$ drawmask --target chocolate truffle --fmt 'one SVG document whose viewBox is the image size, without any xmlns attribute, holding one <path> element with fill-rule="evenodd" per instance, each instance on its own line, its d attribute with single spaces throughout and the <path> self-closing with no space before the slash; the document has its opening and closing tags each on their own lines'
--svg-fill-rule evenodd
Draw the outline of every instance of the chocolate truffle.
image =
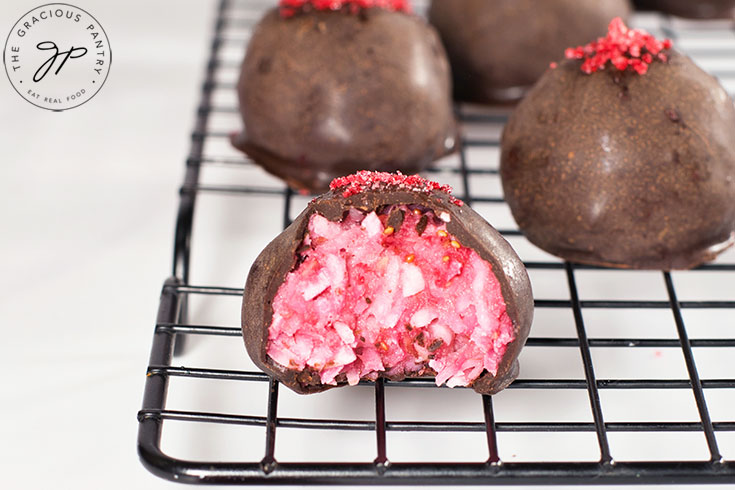
<svg viewBox="0 0 735 490">
<path fill-rule="evenodd" d="M 735 241 L 735 112 L 732 100 L 715 78 L 702 71 L 686 56 L 671 48 L 671 41 L 658 41 L 644 31 L 627 29 L 619 18 L 611 22 L 609 36 L 586 46 L 567 50 L 567 59 L 547 71 L 512 114 L 502 136 L 501 174 L 505 197 L 521 230 L 533 244 L 566 260 L 615 267 L 670 270 L 691 268 L 712 259 Z"/>
<path fill-rule="evenodd" d="M 432 0 L 429 12 L 429 20 L 438 30 L 448 53 L 453 73 L 455 97 L 460 100 L 483 103 L 505 102 L 517 100 L 538 80 L 548 66 L 567 46 L 582 44 L 595 37 L 604 35 L 609 21 L 616 16 L 625 17 L 630 13 L 629 0 Z"/>
<path fill-rule="evenodd" d="M 232 138 L 232 143 L 269 172 L 278 176 L 297 189 L 319 192 L 326 191 L 331 179 L 365 169 L 416 172 L 454 149 L 457 130 L 452 108 L 450 71 L 445 52 L 434 29 L 419 17 L 409 14 L 406 0 L 332 0 L 326 1 L 282 0 L 281 7 L 269 11 L 256 27 L 247 49 L 237 89 L 245 131 Z"/>
<path fill-rule="evenodd" d="M 419 376 L 434 376 L 437 385 L 469 386 L 481 393 L 492 394 L 504 388 L 518 376 L 518 355 L 528 335 L 533 313 L 532 291 L 524 265 L 503 237 L 478 214 L 451 195 L 451 189 L 415 176 L 363 171 L 334 181 L 329 192 L 313 200 L 288 228 L 265 248 L 253 264 L 245 287 L 242 315 L 243 336 L 250 357 L 261 369 L 298 393 L 315 393 L 334 387 L 382 377 L 393 380 Z"/>
<path fill-rule="evenodd" d="M 645 10 L 656 10 L 682 17 L 702 19 L 731 18 L 735 15 L 735 0 L 635 0 L 634 4 L 637 8 Z"/>
</svg>

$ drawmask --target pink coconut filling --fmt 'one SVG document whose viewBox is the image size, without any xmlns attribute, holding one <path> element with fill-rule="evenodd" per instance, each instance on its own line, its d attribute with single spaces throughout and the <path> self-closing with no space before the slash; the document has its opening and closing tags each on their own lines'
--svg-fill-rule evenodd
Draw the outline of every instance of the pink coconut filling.
<svg viewBox="0 0 735 490">
<path fill-rule="evenodd" d="M 299 265 L 288 274 L 273 300 L 273 318 L 269 330 L 267 354 L 276 363 L 293 370 L 309 369 L 319 373 L 322 384 L 336 384 L 338 376 L 353 386 L 361 379 L 376 379 L 381 372 L 389 376 L 436 374 L 436 385 L 467 386 L 485 371 L 495 374 L 507 346 L 514 338 L 512 323 L 507 313 L 499 282 L 492 271 L 492 267 L 473 250 L 463 246 L 446 231 L 446 223 L 429 211 L 398 206 L 404 213 L 403 224 L 395 229 L 387 225 L 388 214 L 365 213 L 352 209 L 342 222 L 332 222 L 318 214 L 311 215 L 307 234 L 299 251 Z M 448 221 L 449 214 L 441 213 L 440 217 Z"/>
</svg>

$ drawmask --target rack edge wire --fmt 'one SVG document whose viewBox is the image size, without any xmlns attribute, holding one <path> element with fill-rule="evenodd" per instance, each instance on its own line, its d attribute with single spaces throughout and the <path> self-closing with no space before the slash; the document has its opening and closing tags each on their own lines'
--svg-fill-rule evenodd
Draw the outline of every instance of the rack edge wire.
<svg viewBox="0 0 735 490">
<path fill-rule="evenodd" d="M 142 408 L 139 412 L 138 453 L 142 463 L 150 472 L 162 478 L 183 483 L 214 484 L 339 484 L 361 485 L 520 484 L 642 484 L 735 483 L 735 463 L 713 457 L 709 462 L 651 462 L 615 463 L 604 449 L 606 445 L 604 435 L 608 425 L 601 418 L 595 417 L 595 429 L 603 449 L 600 461 L 591 463 L 505 463 L 498 460 L 491 397 L 483 397 L 486 429 L 491 458 L 485 463 L 390 463 L 385 457 L 385 423 L 381 384 L 376 384 L 376 429 L 378 457 L 371 463 L 279 463 L 273 457 L 277 419 L 278 383 L 270 380 L 268 415 L 266 421 L 266 455 L 261 462 L 243 463 L 197 462 L 172 458 L 161 450 L 160 443 L 171 363 L 175 350 L 180 349 L 183 338 L 177 338 L 176 330 L 166 326 L 185 323 L 187 295 L 181 288 L 188 285 L 190 245 L 197 186 L 210 110 L 211 94 L 216 85 L 214 74 L 217 67 L 217 56 L 229 0 L 220 0 L 204 82 L 183 185 L 181 189 L 175 234 L 172 277 L 166 280 L 162 291 L 147 373 Z M 586 375 L 591 404 L 595 407 L 596 392 L 599 387 L 592 371 Z M 470 198 L 464 152 L 460 154 L 462 179 L 465 197 Z M 575 288 L 572 264 L 560 265 L 567 271 L 571 289 Z M 291 193 L 286 189 L 284 223 L 288 221 Z M 583 353 L 590 348 L 582 329 L 579 346 Z M 704 425 L 708 436 L 712 429 L 705 408 Z M 672 309 L 676 312 L 681 305 L 674 297 Z M 582 307 L 578 300 L 572 305 L 575 313 Z"/>
<path fill-rule="evenodd" d="M 168 388 L 169 376 L 165 373 L 158 374 L 151 372 L 150 366 L 170 366 L 175 350 L 183 348 L 183 337 L 178 338 L 172 331 L 159 328 L 159 325 L 181 322 L 185 320 L 187 309 L 186 295 L 181 295 L 173 286 L 188 284 L 191 237 L 196 193 L 184 190 L 198 182 L 200 168 L 199 164 L 204 148 L 204 138 L 200 136 L 206 128 L 209 115 L 209 108 L 214 82 L 214 74 L 216 67 L 216 55 L 220 46 L 220 33 L 224 24 L 224 13 L 228 0 L 220 0 L 218 7 L 200 100 L 195 127 L 192 133 L 190 151 L 186 163 L 184 183 L 181 189 L 175 228 L 172 274 L 165 282 L 161 294 L 146 378 L 142 407 L 138 414 L 139 425 L 137 450 L 141 461 L 148 470 L 160 477 L 172 480 L 178 480 L 181 471 L 174 468 L 181 464 L 163 453 L 160 447 L 162 424 L 162 419 L 147 414 L 164 409 Z"/>
</svg>

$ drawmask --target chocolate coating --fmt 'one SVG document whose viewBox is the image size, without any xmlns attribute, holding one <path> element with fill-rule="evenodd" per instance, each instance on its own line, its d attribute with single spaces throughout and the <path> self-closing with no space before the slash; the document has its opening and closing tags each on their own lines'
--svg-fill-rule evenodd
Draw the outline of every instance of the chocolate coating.
<svg viewBox="0 0 735 490">
<path fill-rule="evenodd" d="M 727 18 L 732 18 L 735 14 L 735 0 L 634 0 L 634 4 L 637 8 L 645 10 L 656 10 L 682 17 L 704 19 Z"/>
<path fill-rule="evenodd" d="M 535 83 L 545 70 L 567 47 L 580 45 L 605 34 L 609 21 L 615 17 L 626 18 L 630 12 L 629 0 L 432 0 L 429 12 L 429 20 L 438 29 L 448 53 L 453 73 L 455 98 L 462 100 L 483 103 L 503 102 L 517 100 Z"/>
<path fill-rule="evenodd" d="M 547 71 L 511 116 L 502 136 L 501 173 L 505 197 L 519 226 L 530 241 L 546 251 L 570 261 L 620 267 L 669 270 L 690 268 L 712 259 L 735 240 L 735 115 L 733 102 L 715 78 L 698 68 L 688 57 L 671 50 L 668 63 L 654 61 L 645 75 L 610 68 L 587 75 L 580 71 L 580 60 L 568 60 Z"/>
<path fill-rule="evenodd" d="M 415 173 L 454 149 L 457 132 L 451 101 L 451 80 L 446 54 L 434 29 L 417 16 L 370 7 L 356 15 L 345 12 L 313 11 L 286 19 L 280 17 L 277 9 L 270 10 L 257 26 L 250 41 L 238 85 L 238 94 L 245 131 L 233 138 L 232 143 L 269 172 L 279 176 L 295 188 L 319 192 L 326 191 L 331 179 L 361 170 L 401 171 L 407 174 Z"/>
<path fill-rule="evenodd" d="M 316 393 L 335 386 L 321 384 L 318 372 L 290 370 L 271 361 L 266 354 L 268 331 L 273 315 L 272 301 L 286 276 L 295 267 L 297 260 L 296 252 L 307 232 L 308 222 L 312 214 L 318 213 L 332 221 L 339 221 L 351 207 L 367 212 L 379 210 L 387 205 L 404 204 L 416 204 L 433 210 L 436 215 L 445 211 L 451 216 L 446 229 L 465 246 L 471 248 L 492 265 L 493 271 L 500 284 L 508 315 L 512 322 L 515 339 L 508 344 L 495 376 L 486 371 L 470 385 L 479 393 L 492 394 L 504 389 L 517 377 L 519 369 L 517 358 L 527 338 L 533 317 L 533 298 L 529 279 L 525 267 L 507 241 L 477 213 L 467 206 L 459 206 L 450 202 L 449 195 L 441 192 L 414 192 L 394 189 L 388 190 L 365 191 L 345 198 L 337 191 L 331 191 L 315 200 L 277 237 L 266 247 L 252 265 L 244 291 L 242 314 L 242 327 L 245 344 L 250 356 L 258 367 L 298 393 Z M 337 376 L 338 386 L 348 384 Z"/>
</svg>

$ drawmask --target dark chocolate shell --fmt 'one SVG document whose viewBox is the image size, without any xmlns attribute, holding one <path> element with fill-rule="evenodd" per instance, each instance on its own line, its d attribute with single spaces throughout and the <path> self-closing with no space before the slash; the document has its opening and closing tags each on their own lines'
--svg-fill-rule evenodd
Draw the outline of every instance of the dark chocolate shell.
<svg viewBox="0 0 735 490">
<path fill-rule="evenodd" d="M 318 372 L 289 370 L 273 362 L 266 354 L 269 327 L 273 317 L 272 301 L 287 275 L 296 265 L 298 248 L 304 238 L 311 215 L 318 213 L 331 221 L 340 221 L 351 207 L 367 212 L 398 204 L 417 205 L 433 210 L 436 215 L 445 212 L 449 214 L 447 230 L 465 246 L 473 249 L 481 258 L 490 263 L 501 288 L 507 312 L 513 326 L 514 340 L 508 344 L 495 376 L 485 371 L 471 385 L 476 391 L 486 394 L 493 394 L 507 387 L 518 375 L 518 356 L 527 338 L 533 317 L 533 298 L 530 283 L 525 267 L 507 241 L 478 214 L 466 205 L 458 205 L 450 195 L 440 191 L 430 192 L 395 189 L 366 190 L 345 198 L 339 190 L 331 191 L 315 200 L 277 237 L 265 248 L 252 265 L 244 291 L 242 314 L 242 330 L 248 353 L 258 367 L 298 393 L 313 393 L 323 391 L 335 386 L 321 384 Z M 348 384 L 338 378 L 338 385 Z"/>
<path fill-rule="evenodd" d="M 455 149 L 457 129 L 452 107 L 450 69 L 441 41 L 433 28 L 417 16 L 370 7 L 355 15 L 345 11 L 313 11 L 282 19 L 277 9 L 270 10 L 256 27 L 249 43 L 238 85 L 239 103 L 245 130 L 231 139 L 233 144 L 269 172 L 283 179 L 294 188 L 317 192 L 326 192 L 331 179 L 361 170 L 398 171 L 408 174 L 419 172 L 437 159 Z"/>
<path fill-rule="evenodd" d="M 656 10 L 678 16 L 690 18 L 703 19 L 714 19 L 718 18 L 731 19 L 735 16 L 735 0 L 634 0 L 634 4 L 637 8 L 645 10 Z"/>
<path fill-rule="evenodd" d="M 506 199 L 521 230 L 530 241 L 546 251 L 570 261 L 617 267 L 666 270 L 691 268 L 712 259 L 735 241 L 735 110 L 733 102 L 716 79 L 698 68 L 689 58 L 673 50 L 668 53 L 668 62 L 654 61 L 643 76 L 629 70 L 621 72 L 611 67 L 588 75 L 580 70 L 580 60 L 568 60 L 548 71 L 513 112 L 502 136 L 501 175 Z"/>
<path fill-rule="evenodd" d="M 566 47 L 579 45 L 604 34 L 611 19 L 615 17 L 627 18 L 631 9 L 628 0 L 432 0 L 428 15 L 431 23 L 437 28 L 447 51 L 452 68 L 455 99 L 483 103 L 517 101 L 541 77 L 548 66 Z"/>
</svg>

